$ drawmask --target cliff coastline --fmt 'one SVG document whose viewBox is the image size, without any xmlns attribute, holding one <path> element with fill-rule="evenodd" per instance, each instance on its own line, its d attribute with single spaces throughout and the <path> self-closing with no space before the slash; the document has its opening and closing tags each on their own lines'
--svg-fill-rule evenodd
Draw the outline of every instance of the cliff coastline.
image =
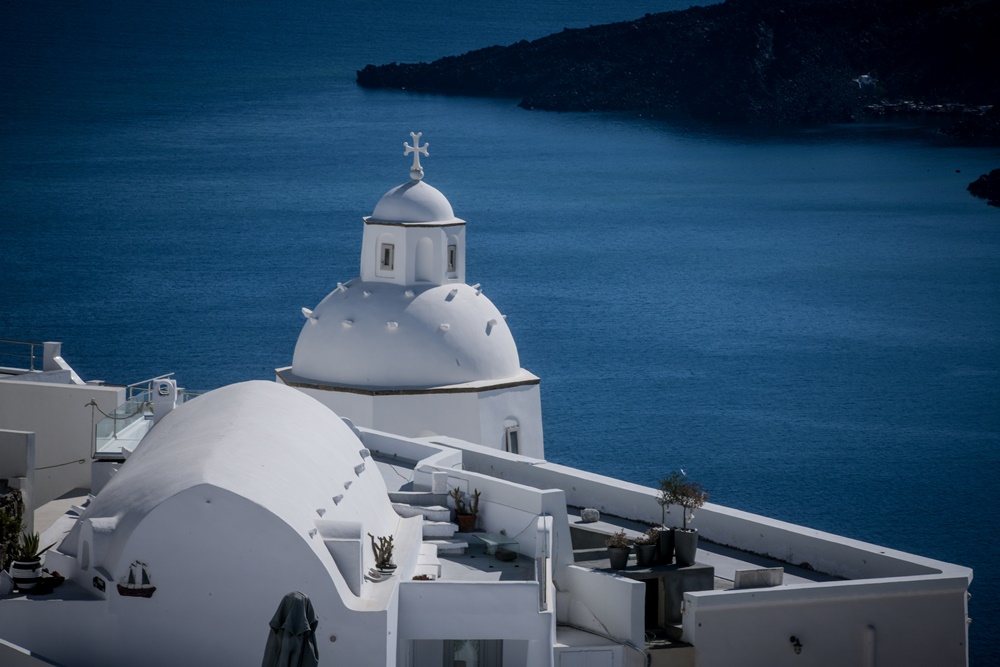
<svg viewBox="0 0 1000 667">
<path fill-rule="evenodd" d="M 633 111 L 649 115 L 681 114 L 704 120 L 752 124 L 802 124 L 843 122 L 892 114 L 917 114 L 942 118 L 956 136 L 974 143 L 1000 143 L 1000 116 L 990 109 L 1000 98 L 1000 7 L 992 0 L 940 0 L 929 2 L 906 0 L 728 0 L 724 3 L 644 16 L 636 20 L 562 32 L 529 42 L 489 47 L 427 63 L 369 65 L 356 73 L 359 86 L 421 92 L 518 98 L 523 108 L 562 111 Z"/>
</svg>

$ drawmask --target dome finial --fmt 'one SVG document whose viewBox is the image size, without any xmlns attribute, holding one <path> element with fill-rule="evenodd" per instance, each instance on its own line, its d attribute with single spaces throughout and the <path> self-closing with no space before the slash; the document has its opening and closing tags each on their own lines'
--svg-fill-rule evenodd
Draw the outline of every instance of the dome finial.
<svg viewBox="0 0 1000 667">
<path fill-rule="evenodd" d="M 411 179 L 418 181 L 422 180 L 423 176 L 423 169 L 420 164 L 420 155 L 429 156 L 428 149 L 428 142 L 421 146 L 419 142 L 422 132 L 417 133 L 411 132 L 410 135 L 413 140 L 413 147 L 404 141 L 404 156 L 414 153 L 414 160 L 410 170 Z"/>
</svg>

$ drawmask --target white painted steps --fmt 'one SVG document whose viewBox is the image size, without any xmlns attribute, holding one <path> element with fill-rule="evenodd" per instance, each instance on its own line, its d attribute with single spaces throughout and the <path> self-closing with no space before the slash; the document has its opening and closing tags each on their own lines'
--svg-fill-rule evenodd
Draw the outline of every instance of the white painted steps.
<svg viewBox="0 0 1000 667">
<path fill-rule="evenodd" d="M 422 529 L 424 547 L 435 549 L 435 553 L 463 554 L 468 546 L 468 542 L 454 536 L 458 528 L 451 520 L 451 510 L 447 505 L 447 495 L 421 491 L 398 491 L 389 493 L 389 498 L 396 513 L 403 517 L 414 517 L 419 516 L 423 518 Z M 428 569 L 434 569 L 433 563 Z"/>
<path fill-rule="evenodd" d="M 439 505 L 416 505 L 399 502 L 393 502 L 392 507 L 400 516 L 404 517 L 423 516 L 426 520 L 434 522 L 450 522 L 451 511 L 448 507 Z"/>
<path fill-rule="evenodd" d="M 435 545 L 439 554 L 449 553 L 462 555 L 469 545 L 467 541 L 459 538 L 446 538 L 444 539 L 435 539 L 425 540 L 423 544 Z"/>
</svg>

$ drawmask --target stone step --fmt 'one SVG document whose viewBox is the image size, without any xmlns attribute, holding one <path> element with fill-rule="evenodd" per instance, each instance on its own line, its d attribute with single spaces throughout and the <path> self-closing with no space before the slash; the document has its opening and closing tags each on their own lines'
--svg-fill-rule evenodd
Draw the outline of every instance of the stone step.
<svg viewBox="0 0 1000 667">
<path fill-rule="evenodd" d="M 403 503 L 415 506 L 447 506 L 448 494 L 436 494 L 429 491 L 396 491 L 388 493 L 390 501 L 394 503 Z"/>
<path fill-rule="evenodd" d="M 423 516 L 426 520 L 438 522 L 445 522 L 450 521 L 451 515 L 451 511 L 448 507 L 439 505 L 414 505 L 398 502 L 393 502 L 392 507 L 400 516 L 405 517 Z"/>
<path fill-rule="evenodd" d="M 425 575 L 429 576 L 433 579 L 438 579 L 441 577 L 442 567 L 439 559 L 437 546 L 434 543 L 422 542 L 419 548 L 418 558 L 416 566 L 414 570 L 414 575 Z"/>
<path fill-rule="evenodd" d="M 438 554 L 464 554 L 465 550 L 469 546 L 467 541 L 459 538 L 440 538 L 438 539 L 425 539 L 423 544 L 430 544 L 436 546 Z"/>
<path fill-rule="evenodd" d="M 457 530 L 457 525 L 453 523 L 445 521 L 429 521 L 425 520 L 423 524 L 423 538 L 449 538 L 453 536 Z"/>
</svg>

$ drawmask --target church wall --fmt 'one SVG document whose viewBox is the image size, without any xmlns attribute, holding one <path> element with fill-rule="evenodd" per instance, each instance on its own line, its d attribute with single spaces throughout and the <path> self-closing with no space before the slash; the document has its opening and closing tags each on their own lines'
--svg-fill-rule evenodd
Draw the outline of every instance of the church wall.
<svg viewBox="0 0 1000 667">
<path fill-rule="evenodd" d="M 108 623 L 118 665 L 245 664 L 260 664 L 269 631 L 268 624 L 284 594 L 298 589 L 310 597 L 319 621 L 317 632 L 321 665 L 360 664 L 395 664 L 395 651 L 386 656 L 387 615 L 384 609 L 364 613 L 347 608 L 335 581 L 340 575 L 323 557 L 325 547 L 311 543 L 309 536 L 297 534 L 288 524 L 255 503 L 215 487 L 201 486 L 187 490 L 160 505 L 133 531 L 113 572 L 116 578 L 124 575 L 131 560 L 146 562 L 156 591 L 151 599 L 127 598 L 110 591 Z M 330 642 L 329 635 L 337 635 L 337 642 Z M 340 590 L 348 590 L 341 580 Z"/>
<path fill-rule="evenodd" d="M 329 408 L 339 416 L 348 418 L 357 426 L 412 437 L 425 437 L 433 435 L 446 435 L 501 451 L 505 446 L 505 426 L 515 420 L 519 426 L 520 450 L 521 455 L 544 458 L 544 445 L 539 386 L 535 384 L 478 392 L 410 394 L 375 396 L 337 391 L 296 388 Z"/>
<path fill-rule="evenodd" d="M 372 428 L 374 396 L 344 392 L 321 390 L 297 387 L 298 390 L 315 399 L 332 410 L 336 414 L 341 417 L 348 417 L 357 427 Z"/>
<path fill-rule="evenodd" d="M 479 414 L 476 404 L 476 393 L 428 394 L 374 396 L 373 429 L 413 437 L 424 437 L 434 435 L 446 435 L 476 442 L 480 436 Z"/>
<path fill-rule="evenodd" d="M 544 443 L 539 384 L 534 384 L 487 391 L 478 394 L 478 405 L 480 416 L 480 435 L 473 441 L 490 448 L 503 450 L 505 446 L 505 427 L 509 421 L 516 420 L 519 427 L 520 454 L 537 458 L 544 458 Z"/>
</svg>

